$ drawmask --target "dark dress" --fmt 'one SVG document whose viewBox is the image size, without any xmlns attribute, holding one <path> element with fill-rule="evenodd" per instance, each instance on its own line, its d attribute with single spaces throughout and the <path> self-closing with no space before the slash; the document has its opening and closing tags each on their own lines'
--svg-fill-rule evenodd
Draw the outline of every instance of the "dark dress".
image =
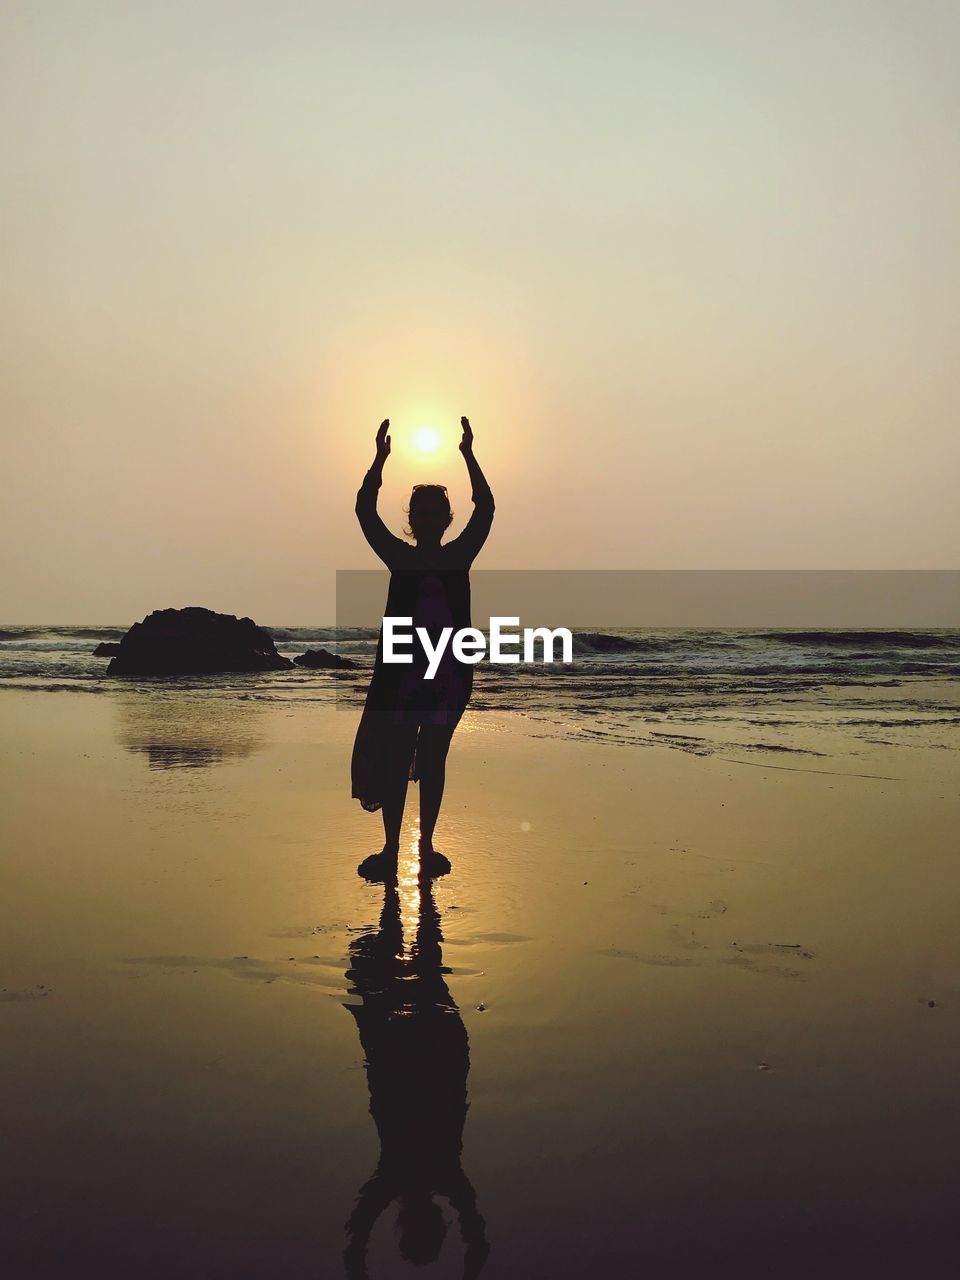
<svg viewBox="0 0 960 1280">
<path fill-rule="evenodd" d="M 413 618 L 412 628 L 425 626 L 434 644 L 443 626 L 452 626 L 455 632 L 471 625 L 469 570 L 490 531 L 494 512 L 493 495 L 486 485 L 473 491 L 474 510 L 462 533 L 450 542 L 427 550 L 410 544 L 390 533 L 376 511 L 378 480 L 368 473 L 357 495 L 356 513 L 367 541 L 391 573 L 384 616 Z M 351 768 L 352 794 L 367 811 L 375 811 L 382 806 L 388 747 L 392 729 L 399 724 L 419 729 L 426 725 L 443 726 L 452 734 L 466 707 L 472 691 L 473 665 L 455 660 L 449 644 L 433 681 L 424 679 L 427 661 L 423 647 L 413 642 L 413 664 L 386 664 L 383 659 L 383 635 L 381 627 L 374 668 L 354 746 Z M 414 749 L 410 777 L 417 778 L 416 753 Z"/>
</svg>

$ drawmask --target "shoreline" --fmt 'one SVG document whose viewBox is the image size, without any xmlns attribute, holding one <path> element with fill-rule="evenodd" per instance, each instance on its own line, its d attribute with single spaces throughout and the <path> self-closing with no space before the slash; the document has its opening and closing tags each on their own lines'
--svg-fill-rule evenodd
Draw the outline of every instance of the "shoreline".
<svg viewBox="0 0 960 1280">
<path fill-rule="evenodd" d="M 952 853 L 960 806 L 949 751 L 870 747 L 902 775 L 895 781 L 782 769 L 778 756 L 740 759 L 566 737 L 493 713 L 467 713 L 454 743 L 438 844 L 453 860 L 453 874 L 433 883 L 445 980 L 470 1040 L 463 1158 L 491 1244 L 489 1276 L 615 1274 L 643 1260 L 654 1267 L 721 1273 L 732 1256 L 745 1274 L 809 1275 L 827 1240 L 833 1260 L 893 1277 L 911 1260 L 932 1275 L 952 1244 L 955 1065 L 960 1058 L 960 946 L 953 917 L 960 873 Z M 17 1102 L 6 1121 L 17 1157 L 0 1177 L 14 1232 L 12 1259 L 31 1280 L 109 1261 L 105 1274 L 168 1277 L 184 1259 L 209 1278 L 342 1275 L 343 1226 L 379 1151 L 354 1017 L 351 947 L 375 935 L 385 897 L 354 874 L 360 859 L 379 845 L 380 822 L 349 800 L 348 758 L 357 716 L 320 703 L 199 702 L 179 719 L 155 700 L 2 693 L 0 760 L 3 820 L 0 1092 Z M 390 1213 L 370 1239 L 370 1275 L 399 1275 Z M 420 911 L 413 878 L 400 895 L 405 942 Z M 459 1241 L 451 1229 L 441 1273 L 456 1275 Z"/>
</svg>

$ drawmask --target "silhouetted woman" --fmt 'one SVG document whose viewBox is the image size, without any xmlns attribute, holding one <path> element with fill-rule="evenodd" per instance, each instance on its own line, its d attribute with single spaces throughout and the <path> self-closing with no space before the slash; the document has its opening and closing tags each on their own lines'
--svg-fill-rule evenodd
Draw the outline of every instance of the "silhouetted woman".
<svg viewBox="0 0 960 1280">
<path fill-rule="evenodd" d="M 443 874 L 451 868 L 446 858 L 433 849 L 433 835 L 443 796 L 446 758 L 452 735 L 467 705 L 472 689 L 473 666 L 455 660 L 449 644 L 433 680 L 425 680 L 426 657 L 421 645 L 414 643 L 412 665 L 384 664 L 382 631 L 374 670 L 352 755 L 352 793 L 368 811 L 382 810 L 385 840 L 382 851 L 367 858 L 358 870 L 374 879 L 395 873 L 408 778 L 420 784 L 420 869 L 425 874 Z M 446 488 L 435 484 L 414 485 L 409 504 L 409 530 L 413 545 L 391 534 L 376 511 L 384 464 L 390 452 L 389 419 L 382 423 L 376 435 L 376 456 L 357 494 L 356 513 L 367 542 L 391 572 L 385 616 L 412 617 L 414 627 L 425 626 L 434 643 L 444 625 L 457 631 L 471 625 L 469 569 L 488 536 L 494 513 L 493 495 L 473 454 L 473 433 L 467 417 L 463 417 L 461 449 L 471 481 L 474 510 L 462 533 L 447 544 L 441 540 L 453 517 Z"/>
<path fill-rule="evenodd" d="M 397 881 L 386 883 L 379 931 L 364 934 L 350 942 L 351 966 L 347 973 L 351 994 L 362 998 L 361 1005 L 347 1005 L 357 1024 L 365 1060 L 371 1112 L 379 1134 L 380 1154 L 376 1170 L 361 1189 L 347 1226 L 346 1271 L 350 1280 L 367 1280 L 367 1245 L 377 1220 L 392 1202 L 397 1201 L 400 1254 L 409 1262 L 422 1265 L 437 1261 L 448 1227 L 435 1195 L 446 1198 L 456 1213 L 464 1246 L 462 1273 L 464 1280 L 476 1280 L 489 1254 L 485 1224 L 477 1208 L 475 1192 L 461 1165 L 463 1131 L 467 1113 L 468 1037 L 462 1018 L 444 979 L 439 916 L 428 881 L 417 881 L 417 933 L 406 952 Z"/>
</svg>

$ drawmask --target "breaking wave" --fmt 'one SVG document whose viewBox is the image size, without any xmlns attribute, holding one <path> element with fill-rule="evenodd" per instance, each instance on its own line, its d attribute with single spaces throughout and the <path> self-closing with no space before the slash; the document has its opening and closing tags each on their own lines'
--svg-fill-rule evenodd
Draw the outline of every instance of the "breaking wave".
<svg viewBox="0 0 960 1280">
<path fill-rule="evenodd" d="M 957 648 L 958 637 L 956 632 L 925 630 L 799 630 L 795 631 L 769 631 L 754 633 L 756 639 L 779 642 L 785 644 L 834 648 L 860 648 L 867 649 L 884 647 L 923 649 L 940 648 Z"/>
</svg>

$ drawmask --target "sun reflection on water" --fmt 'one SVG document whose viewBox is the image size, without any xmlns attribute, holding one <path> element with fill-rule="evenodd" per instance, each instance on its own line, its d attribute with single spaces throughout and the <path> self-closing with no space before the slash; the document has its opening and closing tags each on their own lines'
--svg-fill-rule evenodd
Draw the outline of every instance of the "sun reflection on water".
<svg viewBox="0 0 960 1280">
<path fill-rule="evenodd" d="M 402 934 L 400 951 L 396 959 L 411 959 L 415 953 L 417 936 L 420 924 L 420 906 L 421 902 L 420 873 L 419 831 L 413 835 L 407 852 L 401 851 L 398 859 L 397 880 Z"/>
</svg>

